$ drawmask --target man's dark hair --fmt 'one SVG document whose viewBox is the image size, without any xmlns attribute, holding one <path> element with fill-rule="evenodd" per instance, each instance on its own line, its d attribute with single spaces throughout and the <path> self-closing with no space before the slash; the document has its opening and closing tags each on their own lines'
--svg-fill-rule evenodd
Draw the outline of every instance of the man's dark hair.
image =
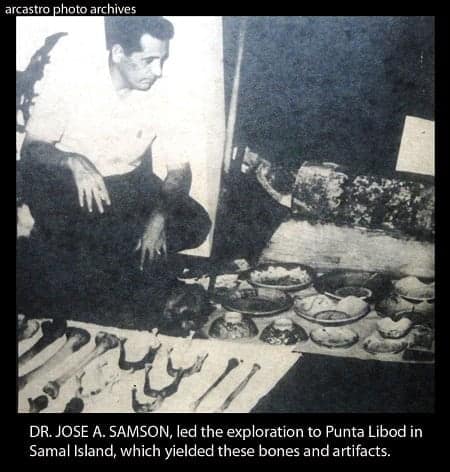
<svg viewBox="0 0 450 472">
<path fill-rule="evenodd" d="M 161 40 L 171 40 L 174 34 L 174 28 L 171 22 L 165 19 L 161 16 L 111 16 L 105 18 L 105 27 L 106 45 L 109 50 L 116 44 L 121 45 L 127 55 L 141 50 L 140 38 L 145 34 L 150 34 L 151 36 Z"/>
</svg>

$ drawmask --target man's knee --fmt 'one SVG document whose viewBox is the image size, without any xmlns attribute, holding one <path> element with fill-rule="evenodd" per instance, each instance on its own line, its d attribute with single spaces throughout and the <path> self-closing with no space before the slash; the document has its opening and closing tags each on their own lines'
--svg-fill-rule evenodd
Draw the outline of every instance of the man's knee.
<svg viewBox="0 0 450 472">
<path fill-rule="evenodd" d="M 193 242 L 192 248 L 198 247 L 200 245 L 205 241 L 209 234 L 211 230 L 212 224 L 211 220 L 206 210 L 201 207 L 201 212 L 200 212 L 196 221 L 194 234 L 196 235 Z"/>
<path fill-rule="evenodd" d="M 177 234 L 174 239 L 174 248 L 175 252 L 186 249 L 192 249 L 201 245 L 207 238 L 212 226 L 211 220 L 206 210 L 199 204 L 195 201 L 195 206 L 191 210 L 188 219 L 184 221 L 184 223 L 177 228 Z M 180 245 L 183 247 L 178 247 Z"/>
</svg>

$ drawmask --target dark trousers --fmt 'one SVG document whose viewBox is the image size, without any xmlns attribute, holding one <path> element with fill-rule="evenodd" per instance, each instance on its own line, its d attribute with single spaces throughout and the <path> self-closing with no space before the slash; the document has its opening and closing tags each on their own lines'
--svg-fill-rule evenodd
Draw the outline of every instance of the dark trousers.
<svg viewBox="0 0 450 472">
<path fill-rule="evenodd" d="M 168 267 L 161 261 L 151 265 L 147 264 L 143 271 L 139 270 L 139 251 L 134 250 L 144 230 L 144 226 L 159 200 L 162 182 L 146 165 L 142 165 L 134 171 L 124 175 L 107 177 L 104 180 L 110 196 L 111 206 L 104 204 L 104 213 L 100 214 L 95 205 L 92 213 L 79 205 L 77 191 L 71 173 L 64 169 L 50 169 L 28 163 L 21 168 L 24 188 L 24 198 L 35 220 L 35 227 L 26 248 L 18 253 L 18 298 L 31 293 L 36 300 L 46 296 L 59 303 L 55 305 L 74 306 L 75 302 L 83 301 L 84 308 L 95 310 L 97 306 L 116 306 L 123 300 L 132 301 L 138 291 L 154 286 L 161 287 L 166 283 Z M 173 206 L 166 225 L 167 250 L 169 254 L 199 246 L 208 235 L 211 225 L 209 217 L 203 207 L 188 196 L 181 197 Z"/>
</svg>

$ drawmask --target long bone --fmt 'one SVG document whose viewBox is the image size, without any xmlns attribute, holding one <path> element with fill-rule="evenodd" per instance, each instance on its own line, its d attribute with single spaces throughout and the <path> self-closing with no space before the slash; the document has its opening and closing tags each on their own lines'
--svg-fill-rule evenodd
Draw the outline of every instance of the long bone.
<svg viewBox="0 0 450 472">
<path fill-rule="evenodd" d="M 82 384 L 82 379 L 85 374 L 84 370 L 80 375 L 76 375 L 76 389 L 75 394 L 69 401 L 65 406 L 64 413 L 81 413 L 84 408 L 84 402 L 82 398 L 83 387 Z"/>
<path fill-rule="evenodd" d="M 173 364 L 173 360 L 171 356 L 172 351 L 173 353 L 173 348 L 170 348 L 167 352 L 168 357 L 167 361 L 167 365 L 166 369 L 168 374 L 172 377 L 176 377 L 179 373 L 181 370 L 181 368 L 176 369 Z"/>
<path fill-rule="evenodd" d="M 191 409 L 194 413 L 200 404 L 209 393 L 223 381 L 226 376 L 242 362 L 235 358 L 230 358 L 225 369 L 219 377 L 215 381 L 196 401 L 191 404 Z"/>
<path fill-rule="evenodd" d="M 181 368 L 177 369 L 173 369 L 171 358 L 168 358 L 167 371 L 174 379 L 172 383 L 159 390 L 154 389 L 150 387 L 149 373 L 152 367 L 151 363 L 145 366 L 145 381 L 143 390 L 145 395 L 156 398 L 160 397 L 164 399 L 176 393 L 183 378 L 194 374 L 200 372 L 203 365 L 208 355 L 207 353 L 202 355 L 199 355 L 194 363 L 191 367 L 185 369 Z"/>
<path fill-rule="evenodd" d="M 52 321 L 44 321 L 41 325 L 42 332 L 42 336 L 38 340 L 32 347 L 20 356 L 18 362 L 20 368 L 43 350 L 54 342 L 59 338 L 64 335 L 66 331 L 67 325 L 65 320 L 54 320 Z"/>
<path fill-rule="evenodd" d="M 251 379 L 261 367 L 259 364 L 255 363 L 249 373 L 237 387 L 233 391 L 225 400 L 221 406 L 220 406 L 216 412 L 221 413 L 219 412 L 224 412 L 235 399 L 244 389 Z"/>
<path fill-rule="evenodd" d="M 199 372 L 200 372 L 205 361 L 208 356 L 208 353 L 202 353 L 204 354 L 197 355 L 196 359 L 192 366 L 188 368 L 179 368 L 178 371 L 180 371 L 183 375 L 183 377 L 187 377 Z M 171 364 L 171 360 L 169 356 L 167 367 L 169 367 L 169 360 Z"/>
<path fill-rule="evenodd" d="M 48 397 L 45 395 L 41 395 L 33 399 L 32 397 L 28 398 L 29 408 L 29 413 L 38 413 L 46 408 L 47 408 L 49 402 L 48 401 Z"/>
<path fill-rule="evenodd" d="M 172 395 L 177 392 L 178 388 L 183 376 L 182 374 L 182 370 L 178 371 L 176 376 L 170 384 L 163 388 L 159 390 L 151 388 L 149 378 L 149 373 L 152 368 L 152 364 L 147 364 L 145 367 L 145 380 L 144 387 L 143 391 L 145 395 L 150 397 L 164 399 Z"/>
<path fill-rule="evenodd" d="M 45 378 L 54 368 L 56 366 L 60 364 L 71 355 L 76 352 L 90 341 L 90 334 L 85 330 L 74 327 L 69 327 L 66 331 L 66 342 L 44 363 L 33 370 L 22 376 L 18 380 L 19 390 L 23 389 L 28 384 L 37 378 Z"/>
<path fill-rule="evenodd" d="M 175 377 L 177 369 L 173 369 L 173 359 L 174 355 L 179 358 L 181 356 L 184 361 L 185 353 L 189 351 L 191 347 L 193 342 L 193 338 L 196 333 L 194 330 L 190 330 L 189 335 L 181 339 L 181 341 L 175 348 L 172 346 L 167 350 L 167 354 L 171 360 L 171 370 L 173 373 L 168 374 Z M 168 367 L 169 370 L 169 364 Z"/>
<path fill-rule="evenodd" d="M 179 350 L 185 353 L 191 348 L 193 340 L 194 335 L 196 334 L 194 330 L 191 330 L 188 336 L 182 339 L 182 343 L 176 347 L 178 348 L 170 347 L 167 351 L 168 358 L 167 367 L 167 372 L 171 377 L 176 377 L 177 373 L 181 368 L 175 368 L 173 364 L 173 354 L 175 350 L 175 354 L 179 354 Z M 198 356 L 196 361 L 198 361 Z"/>
<path fill-rule="evenodd" d="M 24 315 L 18 314 L 18 338 L 19 342 L 32 337 L 38 330 L 40 326 L 39 322 L 35 320 L 28 320 Z"/>
<path fill-rule="evenodd" d="M 82 384 L 82 380 L 86 372 L 84 370 L 81 374 L 76 376 L 76 389 L 75 394 L 66 405 L 64 413 L 81 413 L 84 408 L 84 399 L 98 394 L 104 390 L 108 385 L 111 386 L 118 382 L 121 374 L 116 374 L 109 379 L 103 382 L 103 385 L 94 390 L 87 393 L 83 393 L 85 389 Z M 105 363 L 97 365 L 96 368 L 100 374 L 103 367 L 109 363 L 105 361 Z"/>
<path fill-rule="evenodd" d="M 120 374 L 121 373 L 117 372 L 105 380 L 104 375 L 102 370 L 108 363 L 107 361 L 103 363 L 96 366 L 97 376 L 96 376 L 99 381 L 98 385 L 95 389 L 91 390 L 87 393 L 81 393 L 85 390 L 81 385 L 81 378 L 80 381 L 80 387 L 81 389 L 79 397 L 83 398 L 88 398 L 100 394 L 106 387 L 110 386 L 110 388 L 120 380 Z"/>
<path fill-rule="evenodd" d="M 119 338 L 120 345 L 119 368 L 122 370 L 131 370 L 136 371 L 144 369 L 146 364 L 153 362 L 155 358 L 157 353 L 161 346 L 161 342 L 158 346 L 150 345 L 147 352 L 141 360 L 135 361 L 127 361 L 125 358 L 126 356 L 124 344 L 125 344 L 128 338 Z M 157 330 L 155 329 L 153 330 L 154 340 L 156 341 Z"/>
<path fill-rule="evenodd" d="M 69 370 L 53 381 L 49 381 L 43 389 L 44 393 L 48 394 L 53 400 L 58 396 L 61 386 L 68 380 L 86 367 L 91 362 L 109 350 L 119 346 L 119 338 L 112 334 L 101 331 L 95 336 L 95 348 L 83 358 L 78 365 L 70 368 Z"/>
<path fill-rule="evenodd" d="M 150 402 L 146 403 L 140 403 L 137 398 L 137 388 L 134 386 L 132 390 L 132 406 L 133 410 L 137 413 L 149 413 L 154 411 L 159 408 L 164 398 L 159 397 Z"/>
</svg>

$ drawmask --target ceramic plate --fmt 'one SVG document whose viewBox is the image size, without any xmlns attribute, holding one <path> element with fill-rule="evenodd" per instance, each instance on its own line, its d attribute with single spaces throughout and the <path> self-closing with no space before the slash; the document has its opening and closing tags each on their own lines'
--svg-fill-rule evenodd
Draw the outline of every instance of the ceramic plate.
<svg viewBox="0 0 450 472">
<path fill-rule="evenodd" d="M 287 270 L 300 269 L 307 272 L 309 280 L 305 282 L 294 279 L 287 276 L 286 278 L 269 280 L 261 279 L 257 281 L 251 278 L 253 271 L 249 272 L 248 277 L 248 281 L 252 284 L 258 287 L 269 288 L 288 291 L 300 290 L 308 287 L 315 281 L 315 271 L 310 267 L 302 264 L 288 263 L 265 263 L 259 265 L 253 270 L 262 272 L 267 271 L 269 267 L 279 268 L 279 267 Z"/>
<path fill-rule="evenodd" d="M 282 291 L 271 288 L 257 288 L 253 294 L 247 291 L 240 293 L 238 291 L 229 293 L 228 295 L 224 296 L 221 302 L 223 306 L 226 310 L 239 312 L 244 314 L 248 314 L 254 316 L 268 316 L 283 312 L 291 308 L 293 304 L 293 299 L 288 295 Z"/>
</svg>

